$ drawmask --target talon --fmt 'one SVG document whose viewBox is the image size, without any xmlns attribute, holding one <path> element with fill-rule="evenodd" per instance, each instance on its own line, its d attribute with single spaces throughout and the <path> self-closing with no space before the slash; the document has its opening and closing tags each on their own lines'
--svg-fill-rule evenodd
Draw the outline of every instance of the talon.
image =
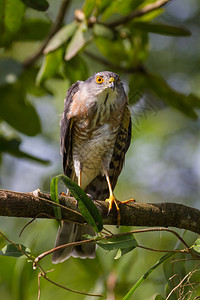
<svg viewBox="0 0 200 300">
<path fill-rule="evenodd" d="M 105 200 L 105 201 L 109 202 L 109 206 L 107 216 L 108 216 L 112 208 L 113 204 L 116 200 L 115 196 L 114 195 L 110 195 L 110 197 Z"/>
<path fill-rule="evenodd" d="M 87 195 L 91 200 L 95 200 L 94 199 L 91 194 L 87 193 Z"/>
<path fill-rule="evenodd" d="M 121 226 L 120 225 L 120 221 L 121 219 L 120 210 L 118 204 L 120 201 L 117 200 L 114 195 L 110 195 L 109 198 L 108 197 L 105 201 L 109 202 L 109 206 L 107 216 L 108 216 L 112 208 L 114 202 L 117 212 L 117 227 Z"/>
<path fill-rule="evenodd" d="M 133 198 L 123 201 L 119 201 L 121 202 L 119 203 L 126 204 L 130 202 L 135 202 L 137 201 Z"/>
</svg>

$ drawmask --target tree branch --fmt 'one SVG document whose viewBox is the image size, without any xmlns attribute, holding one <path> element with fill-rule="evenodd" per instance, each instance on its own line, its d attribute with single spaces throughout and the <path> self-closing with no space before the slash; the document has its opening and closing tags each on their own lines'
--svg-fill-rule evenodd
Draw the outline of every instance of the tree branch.
<svg viewBox="0 0 200 300">
<path fill-rule="evenodd" d="M 83 53 L 93 60 L 97 61 L 111 69 L 132 74 L 133 73 L 141 73 L 146 74 L 146 71 L 143 65 L 139 65 L 134 67 L 124 67 L 118 64 L 114 64 L 112 63 L 108 60 L 103 57 L 102 57 L 91 52 L 86 50 L 84 50 Z"/>
<path fill-rule="evenodd" d="M 110 22 L 103 24 L 111 28 L 124 24 L 137 17 L 139 17 L 155 10 L 159 8 L 160 8 L 172 0 L 158 0 L 157 2 L 151 3 L 140 9 L 136 10 L 135 10 L 132 12 L 130 14 L 118 19 L 118 20 Z"/>
<path fill-rule="evenodd" d="M 182 229 L 186 229 L 196 233 L 200 234 L 200 210 L 176 203 L 135 203 L 131 204 L 120 204 L 121 220 L 121 225 L 130 226 L 139 226 L 174 227 Z M 31 218 L 54 218 L 53 203 L 51 202 L 50 195 L 43 193 L 38 190 L 30 193 L 23 193 L 4 190 L 0 190 L 0 216 Z M 85 221 L 78 211 L 76 200 L 72 197 L 59 196 L 63 219 L 83 223 Z M 117 225 L 117 216 L 115 208 L 107 217 L 108 203 L 104 201 L 96 200 L 95 203 L 103 219 L 103 223 L 106 225 Z"/>
<path fill-rule="evenodd" d="M 67 10 L 70 3 L 70 0 L 62 0 L 58 13 L 57 17 L 56 17 L 55 21 L 52 25 L 48 34 L 46 38 L 42 43 L 39 49 L 30 57 L 23 62 L 23 66 L 26 68 L 27 68 L 31 67 L 34 62 L 43 54 L 43 50 L 44 50 L 49 41 L 53 36 L 61 27 Z"/>
</svg>

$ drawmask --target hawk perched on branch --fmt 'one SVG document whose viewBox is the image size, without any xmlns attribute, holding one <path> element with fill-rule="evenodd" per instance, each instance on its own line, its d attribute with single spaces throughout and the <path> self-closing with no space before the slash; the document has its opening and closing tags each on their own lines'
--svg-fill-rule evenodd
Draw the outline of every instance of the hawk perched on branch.
<svg viewBox="0 0 200 300">
<path fill-rule="evenodd" d="M 64 112 L 61 121 L 61 153 L 63 157 L 63 168 L 66 175 L 77 182 L 83 189 L 95 199 L 107 200 L 110 204 L 108 209 L 110 210 L 114 201 L 117 207 L 116 200 L 113 193 L 118 177 L 122 170 L 125 154 L 130 144 L 131 134 L 131 122 L 130 111 L 128 107 L 128 100 L 122 84 L 118 75 L 112 72 L 104 71 L 95 74 L 85 81 L 78 81 L 70 87 L 67 93 L 64 104 Z M 81 235 L 88 234 L 94 235 L 93 229 L 87 225 L 81 225 L 70 222 L 63 222 L 58 232 L 55 246 L 82 240 L 85 238 Z M 85 258 L 95 258 L 95 244 L 89 244 L 73 247 L 68 247 L 55 251 L 52 258 L 53 263 L 61 262 L 71 256 Z"/>
</svg>

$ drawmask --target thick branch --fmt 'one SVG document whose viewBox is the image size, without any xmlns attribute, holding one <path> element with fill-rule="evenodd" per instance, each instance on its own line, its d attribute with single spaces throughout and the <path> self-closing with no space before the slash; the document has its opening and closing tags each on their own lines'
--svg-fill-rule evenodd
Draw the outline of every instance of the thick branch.
<svg viewBox="0 0 200 300">
<path fill-rule="evenodd" d="M 173 227 L 190 230 L 191 231 L 200 234 L 200 210 L 180 204 L 172 203 L 136 203 L 130 204 L 120 205 L 121 219 L 121 225 L 130 226 L 146 226 L 169 227 Z M 0 216 L 31 218 L 54 218 L 53 205 L 50 200 L 50 195 L 42 193 L 38 190 L 30 193 L 22 193 L 4 190 L 0 190 Z M 66 208 L 62 207 L 62 219 L 83 223 L 84 221 L 77 208 L 77 203 L 75 199 L 71 197 L 60 196 L 60 204 L 66 206 Z M 115 209 L 113 209 L 107 217 L 108 202 L 97 200 L 95 203 L 103 219 L 103 223 L 109 225 L 117 225 L 117 218 Z"/>
</svg>

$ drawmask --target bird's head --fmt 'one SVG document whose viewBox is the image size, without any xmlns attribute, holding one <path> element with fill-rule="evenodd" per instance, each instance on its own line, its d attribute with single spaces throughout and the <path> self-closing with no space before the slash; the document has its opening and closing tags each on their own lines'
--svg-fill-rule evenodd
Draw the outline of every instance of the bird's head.
<svg viewBox="0 0 200 300">
<path fill-rule="evenodd" d="M 102 95 L 110 93 L 109 94 L 115 96 L 120 92 L 124 92 L 123 85 L 118 74 L 108 71 L 103 71 L 101 72 L 96 73 L 87 80 L 85 82 L 87 85 L 87 87 L 93 95 L 94 96 Z"/>
</svg>

